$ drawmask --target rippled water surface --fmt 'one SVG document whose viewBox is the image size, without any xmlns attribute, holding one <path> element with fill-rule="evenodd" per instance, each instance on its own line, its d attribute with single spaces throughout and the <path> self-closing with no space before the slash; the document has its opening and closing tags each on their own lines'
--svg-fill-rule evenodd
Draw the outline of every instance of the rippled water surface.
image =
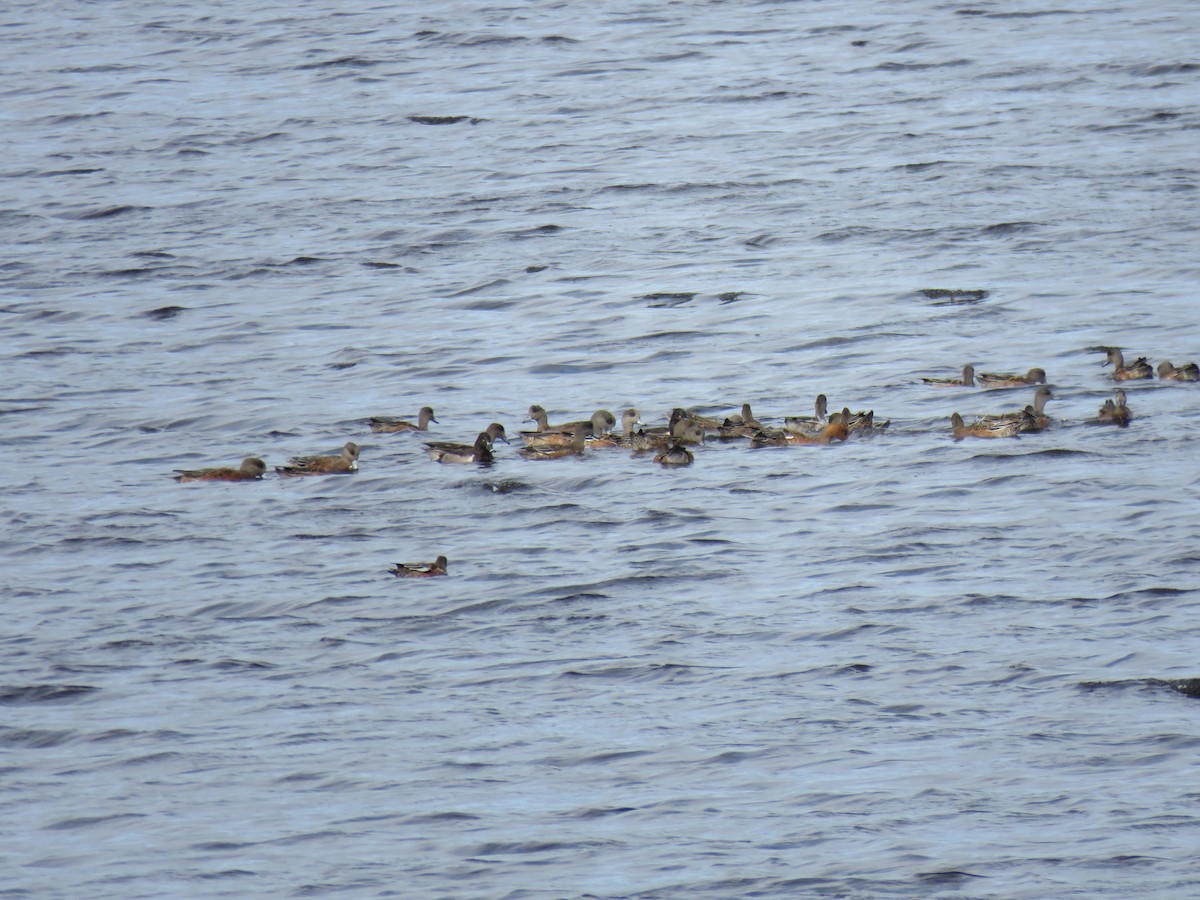
<svg viewBox="0 0 1200 900">
<path fill-rule="evenodd" d="M 0 11 L 0 303 L 5 625 L 0 682 L 4 897 L 349 896 L 562 898 L 1200 896 L 1194 861 L 1200 791 L 1196 602 L 1200 597 L 1200 386 L 1156 381 L 1127 384 L 1134 420 L 1126 430 L 1093 423 L 1113 384 L 1099 347 L 1181 364 L 1199 357 L 1197 159 L 1200 8 L 1191 3 L 873 2 L 419 4 L 16 2 Z M 533 402 L 559 421 L 635 406 L 649 427 L 678 405 L 723 417 L 748 402 L 766 423 L 809 412 L 817 393 L 892 424 L 840 446 L 757 449 L 712 441 L 679 471 L 615 448 L 551 462 L 521 459 L 516 433 Z M 920 376 L 953 376 L 966 362 L 983 371 L 1048 370 L 1052 428 L 1015 439 L 953 441 L 948 418 L 1020 409 L 1031 390 L 931 389 Z M 469 441 L 492 420 L 514 435 L 491 468 L 431 463 L 422 439 Z M 292 456 L 335 452 L 348 439 L 362 446 L 356 475 L 284 480 L 272 471 Z M 273 467 L 261 483 L 175 484 L 172 470 L 235 464 L 248 455 Z M 426 403 L 437 412 L 429 435 L 370 433 L 368 415 L 413 415 Z M 449 578 L 396 580 L 388 565 L 448 556 Z"/>
</svg>

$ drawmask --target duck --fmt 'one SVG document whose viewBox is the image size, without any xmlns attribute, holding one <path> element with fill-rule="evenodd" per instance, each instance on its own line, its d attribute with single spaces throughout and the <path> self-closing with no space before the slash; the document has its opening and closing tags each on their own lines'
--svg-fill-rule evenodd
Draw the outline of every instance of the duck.
<svg viewBox="0 0 1200 900">
<path fill-rule="evenodd" d="M 695 422 L 700 425 L 708 431 L 720 431 L 723 427 L 746 426 L 757 429 L 761 426 L 755 418 L 749 403 L 743 403 L 740 412 L 721 419 L 705 416 L 680 409 L 673 410 L 672 417 L 680 414 L 682 418 Z"/>
<path fill-rule="evenodd" d="M 843 408 L 842 412 L 831 417 L 827 423 L 818 433 L 802 433 L 792 432 L 785 429 L 762 429 L 751 438 L 751 447 L 824 445 L 837 441 L 847 441 L 850 431 L 848 423 L 852 417 L 848 408 Z"/>
<path fill-rule="evenodd" d="M 347 442 L 339 455 L 299 457 L 292 458 L 287 466 L 277 466 L 276 470 L 281 476 L 298 476 L 340 474 L 351 474 L 358 470 L 359 446 L 353 442 Z"/>
<path fill-rule="evenodd" d="M 636 452 L 660 451 L 667 449 L 674 444 L 697 445 L 705 443 L 706 430 L 697 422 L 687 419 L 679 420 L 670 430 L 658 428 L 654 429 L 640 429 L 631 436 L 630 447 Z"/>
<path fill-rule="evenodd" d="M 1117 381 L 1154 379 L 1154 374 L 1153 370 L 1145 357 L 1140 357 L 1129 365 L 1125 365 L 1122 351 L 1117 348 L 1108 348 L 1106 360 L 1100 365 L 1105 366 L 1110 364 L 1114 365 L 1113 379 Z"/>
<path fill-rule="evenodd" d="M 1180 367 L 1175 367 L 1170 362 L 1165 360 L 1158 365 L 1157 370 L 1159 379 L 1183 382 L 1195 382 L 1200 381 L 1200 367 L 1195 363 L 1188 363 Z"/>
<path fill-rule="evenodd" d="M 597 410 L 588 421 L 581 421 L 548 428 L 541 427 L 544 421 L 544 410 L 538 420 L 539 429 L 534 432 L 521 432 L 526 448 L 550 448 L 567 446 L 572 443 L 574 432 L 583 427 L 586 437 L 605 435 L 615 424 L 615 419 L 611 413 L 605 410 Z"/>
<path fill-rule="evenodd" d="M 967 426 L 959 412 L 954 412 L 951 417 L 951 421 L 954 438 L 957 441 L 969 436 L 973 437 L 986 438 L 1016 437 L 1021 431 L 1021 420 L 1005 421 L 991 421 L 979 420 Z"/>
<path fill-rule="evenodd" d="M 694 454 L 680 443 L 674 443 L 669 447 L 655 456 L 654 462 L 667 467 L 678 467 L 691 465 L 694 461 Z"/>
<path fill-rule="evenodd" d="M 231 482 L 261 480 L 266 469 L 264 461 L 259 458 L 249 457 L 244 459 L 239 468 L 227 467 L 220 467 L 191 470 L 173 470 L 177 473 L 173 477 L 177 482 L 184 483 L 198 481 L 218 481 Z"/>
<path fill-rule="evenodd" d="M 606 410 L 598 410 L 587 420 L 575 421 L 552 426 L 548 424 L 548 417 L 544 408 L 536 404 L 529 406 L 527 418 L 523 421 L 535 423 L 535 432 L 523 432 L 523 435 L 555 432 L 571 435 L 579 424 L 587 427 L 589 436 L 606 433 L 616 426 L 616 420 L 612 413 Z"/>
<path fill-rule="evenodd" d="M 388 569 L 388 572 L 398 577 L 415 578 L 423 578 L 447 575 L 448 559 L 443 555 L 439 555 L 435 561 L 430 563 L 395 563 L 392 568 Z"/>
<path fill-rule="evenodd" d="M 406 431 L 427 431 L 429 422 L 440 424 L 434 415 L 433 409 L 428 406 L 420 408 L 416 423 L 397 418 L 384 416 L 371 417 L 368 421 L 372 432 L 379 433 L 396 433 Z"/>
<path fill-rule="evenodd" d="M 620 433 L 613 432 L 603 433 L 595 437 L 589 442 L 589 446 L 593 448 L 622 447 L 630 447 L 632 438 L 633 429 L 641 424 L 639 411 L 634 408 L 629 408 L 622 415 L 622 429 Z"/>
<path fill-rule="evenodd" d="M 1044 430 L 1049 424 L 1049 418 L 1044 411 L 1045 402 L 1054 397 L 1049 387 L 1041 386 L 1035 392 L 1032 404 L 1017 412 L 984 416 L 978 421 L 986 423 L 1004 423 L 1016 421 L 1020 425 L 1021 433 L 1034 433 Z"/>
<path fill-rule="evenodd" d="M 1126 395 L 1124 391 L 1118 389 L 1115 393 L 1115 399 L 1107 399 L 1098 412 L 1098 421 L 1102 423 L 1112 423 L 1123 427 L 1127 426 L 1132 417 L 1132 413 L 1126 404 Z"/>
<path fill-rule="evenodd" d="M 489 466 L 494 460 L 493 446 L 496 439 L 507 442 L 503 435 L 503 427 L 494 422 L 487 430 L 480 432 L 472 445 L 446 442 L 436 442 L 424 444 L 431 460 L 440 463 L 462 464 L 477 463 Z M 495 432 L 499 428 L 499 435 Z"/>
<path fill-rule="evenodd" d="M 1046 374 L 1043 368 L 1033 367 L 1025 375 L 980 373 L 976 377 L 979 385 L 986 389 L 994 389 L 1026 386 L 1046 383 Z"/>
<path fill-rule="evenodd" d="M 545 460 L 580 455 L 584 452 L 589 434 L 589 424 L 580 422 L 575 425 L 570 441 L 560 445 L 546 445 L 536 446 L 527 444 L 520 452 L 524 458 L 532 460 Z"/>
<path fill-rule="evenodd" d="M 959 386 L 964 386 L 971 387 L 975 386 L 975 378 L 973 365 L 968 364 L 963 367 L 961 378 L 939 378 L 923 377 L 922 381 L 929 385 L 942 387 Z"/>
<path fill-rule="evenodd" d="M 793 416 L 785 417 L 784 424 L 787 431 L 795 433 L 810 433 L 818 431 L 828 423 L 827 412 L 827 397 L 823 393 L 816 396 L 814 407 L 814 416 L 810 417 Z"/>
</svg>

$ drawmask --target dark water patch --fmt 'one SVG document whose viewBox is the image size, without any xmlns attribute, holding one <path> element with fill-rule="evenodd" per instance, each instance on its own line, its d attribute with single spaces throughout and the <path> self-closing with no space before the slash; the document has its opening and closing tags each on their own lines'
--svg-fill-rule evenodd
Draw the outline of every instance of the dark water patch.
<svg viewBox="0 0 1200 900">
<path fill-rule="evenodd" d="M 697 673 L 713 671 L 721 667 L 695 666 L 669 663 L 632 666 L 600 666 L 587 670 L 570 669 L 563 672 L 559 677 L 569 679 L 579 678 L 608 680 L 624 682 L 660 682 L 691 678 Z"/>
<path fill-rule="evenodd" d="M 104 220 L 134 213 L 151 211 L 151 207 L 128 205 L 115 205 L 86 210 L 76 213 L 64 214 L 60 217 L 84 221 L 91 221 Z"/>
<path fill-rule="evenodd" d="M 594 808 L 585 809 L 575 812 L 562 814 L 564 818 L 584 820 L 601 819 L 624 814 L 630 812 L 636 811 L 636 807 L 623 807 L 616 807 Z"/>
<path fill-rule="evenodd" d="M 564 230 L 563 226 L 552 224 L 541 225 L 509 232 L 508 237 L 513 240 L 520 240 L 556 234 Z"/>
<path fill-rule="evenodd" d="M 358 69 L 369 68 L 379 65 L 381 61 L 354 56 L 344 56 L 331 59 L 300 64 L 296 66 L 296 70 L 313 70 L 333 68 L 347 68 Z"/>
<path fill-rule="evenodd" d="M 982 878 L 987 877 L 972 873 L 956 870 L 946 870 L 944 871 L 924 872 L 915 874 L 916 879 L 923 884 L 933 886 L 955 885 L 960 884 L 970 879 Z"/>
<path fill-rule="evenodd" d="M 78 168 L 55 170 L 47 170 L 37 173 L 37 177 L 54 177 L 71 176 L 92 174 L 105 171 L 104 168 Z"/>
<path fill-rule="evenodd" d="M 69 818 L 44 826 L 44 830 L 54 831 L 83 829 L 113 822 L 147 818 L 145 814 L 126 813 L 101 816 L 89 816 Z"/>
<path fill-rule="evenodd" d="M 446 116 L 424 115 L 410 115 L 408 119 L 417 124 L 435 126 L 459 124 L 463 122 L 467 122 L 472 125 L 478 124 L 484 120 L 466 115 L 450 115 Z"/>
<path fill-rule="evenodd" d="M 1016 234 L 1030 233 L 1040 227 L 1042 223 L 1026 222 L 1005 222 L 982 227 L 979 232 L 984 237 L 1003 237 Z"/>
<path fill-rule="evenodd" d="M 641 295 L 635 299 L 644 300 L 652 308 L 666 308 L 679 306 L 689 303 L 698 295 L 694 292 L 656 292 L 648 294 Z"/>
<path fill-rule="evenodd" d="M 76 700 L 94 693 L 98 688 L 86 685 L 29 685 L 0 687 L 0 703 L 13 705 L 62 702 Z"/>
<path fill-rule="evenodd" d="M 988 297 L 991 292 L 981 289 L 963 289 L 927 288 L 918 292 L 928 299 L 939 301 L 936 305 L 966 305 L 980 302 Z"/>
<path fill-rule="evenodd" d="M 482 844 L 466 851 L 466 859 L 473 860 L 487 857 L 508 856 L 519 856 L 564 851 L 579 851 L 589 848 L 612 846 L 615 842 L 588 841 L 570 842 L 546 842 L 493 842 Z"/>
<path fill-rule="evenodd" d="M 969 66 L 974 64 L 973 60 L 962 58 L 957 59 L 925 63 L 916 63 L 886 62 L 874 67 L 876 71 L 900 73 L 917 72 L 945 68 Z"/>
<path fill-rule="evenodd" d="M 15 728 L 0 726 L 0 747 L 20 747 L 34 749 L 44 749 L 65 745 L 76 737 L 73 732 Z"/>
</svg>

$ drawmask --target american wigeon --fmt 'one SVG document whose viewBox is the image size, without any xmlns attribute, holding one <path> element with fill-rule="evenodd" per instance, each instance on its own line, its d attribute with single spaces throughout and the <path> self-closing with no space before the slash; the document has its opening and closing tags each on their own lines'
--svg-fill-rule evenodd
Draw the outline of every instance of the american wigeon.
<svg viewBox="0 0 1200 900">
<path fill-rule="evenodd" d="M 814 408 L 814 416 L 810 417 L 795 416 L 785 417 L 784 421 L 786 430 L 793 433 L 808 434 L 817 432 L 827 424 L 827 397 L 823 393 L 816 396 Z"/>
<path fill-rule="evenodd" d="M 690 466 L 694 461 L 694 454 L 681 444 L 675 443 L 654 457 L 654 462 L 669 467 Z"/>
<path fill-rule="evenodd" d="M 1044 410 L 1046 401 L 1054 397 L 1049 387 L 1041 386 L 1035 392 L 1032 405 L 1026 406 L 1023 410 L 1011 413 L 988 415 L 981 417 L 980 422 L 990 424 L 1017 422 L 1022 433 L 1033 433 L 1041 431 L 1048 427 L 1050 421 Z"/>
<path fill-rule="evenodd" d="M 1154 374 L 1153 370 L 1145 357 L 1140 357 L 1128 366 L 1124 362 L 1122 351 L 1117 348 L 1108 348 L 1106 359 L 1101 365 L 1106 366 L 1110 364 L 1114 366 L 1113 377 L 1116 381 L 1154 379 Z"/>
<path fill-rule="evenodd" d="M 583 453 L 586 446 L 589 433 L 590 424 L 581 422 L 576 424 L 570 440 L 564 444 L 551 446 L 547 445 L 532 446 L 527 444 L 520 452 L 524 458 L 534 460 L 543 460 L 560 458 L 579 455 Z"/>
<path fill-rule="evenodd" d="M 489 465 L 494 461 L 493 446 L 493 434 L 489 429 L 479 433 L 473 445 L 468 445 L 460 443 L 442 442 L 427 443 L 425 446 L 430 459 L 436 462 L 460 464 L 478 463 L 484 465 Z"/>
<path fill-rule="evenodd" d="M 266 466 L 263 460 L 258 458 L 245 458 L 239 468 L 227 467 L 219 467 L 194 470 L 175 470 L 176 474 L 172 476 L 178 482 L 183 483 L 197 481 L 215 481 L 232 482 L 256 480 L 260 480 L 266 470 Z"/>
<path fill-rule="evenodd" d="M 1157 368 L 1158 375 L 1161 380 L 1169 380 L 1181 382 L 1195 382 L 1200 381 L 1200 367 L 1195 363 L 1189 363 L 1179 367 L 1175 367 L 1168 361 L 1162 361 Z"/>
<path fill-rule="evenodd" d="M 347 442 L 339 455 L 333 456 L 294 457 L 287 466 L 277 466 L 276 471 L 283 476 L 300 476 L 354 473 L 358 469 L 359 447 L 353 442 Z"/>
<path fill-rule="evenodd" d="M 1021 432 L 1021 420 L 988 422 L 983 420 L 977 421 L 968 426 L 959 413 L 955 412 L 951 417 L 953 436 L 956 441 L 969 437 L 990 438 L 1016 437 Z"/>
<path fill-rule="evenodd" d="M 705 416 L 678 408 L 672 411 L 672 419 L 682 418 L 694 422 L 709 431 L 719 431 L 722 427 L 738 426 L 761 427 L 754 417 L 750 404 L 746 403 L 741 406 L 741 412 L 732 414 L 724 418 Z"/>
<path fill-rule="evenodd" d="M 1098 412 L 1098 420 L 1102 423 L 1112 423 L 1123 427 L 1127 426 L 1132 417 L 1132 413 L 1126 404 L 1126 396 L 1124 391 L 1118 389 L 1115 393 L 1115 399 L 1107 399 Z"/>
<path fill-rule="evenodd" d="M 997 374 L 981 373 L 975 376 L 980 386 L 989 389 L 1007 388 L 1025 386 L 1037 384 L 1046 384 L 1046 373 L 1042 368 L 1036 367 L 1030 369 L 1025 375 L 1007 374 Z"/>
<path fill-rule="evenodd" d="M 758 431 L 751 439 L 751 447 L 784 446 L 801 446 L 824 445 L 837 441 L 846 441 L 850 432 L 848 424 L 851 417 L 848 408 L 844 408 L 841 413 L 833 415 L 817 433 L 799 433 L 781 429 L 766 429 Z"/>
<path fill-rule="evenodd" d="M 622 433 L 608 433 L 593 437 L 589 443 L 590 447 L 595 448 L 618 447 L 630 447 L 634 428 L 640 425 L 640 416 L 637 409 L 629 408 L 622 415 Z"/>
<path fill-rule="evenodd" d="M 572 435 L 577 425 L 584 425 L 587 429 L 587 436 L 597 435 L 609 432 L 616 424 L 616 420 L 612 413 L 606 410 L 598 410 L 587 420 L 569 422 L 558 425 L 549 425 L 546 410 L 539 405 L 530 405 L 525 422 L 535 422 L 535 434 L 554 432 Z"/>
<path fill-rule="evenodd" d="M 440 424 L 434 416 L 434 410 L 426 405 L 419 410 L 417 422 L 406 421 L 398 418 L 382 416 L 372 417 L 368 420 L 372 431 L 376 433 L 395 433 L 405 431 L 427 431 L 429 422 Z"/>
<path fill-rule="evenodd" d="M 541 421 L 539 417 L 539 430 L 535 432 L 521 432 L 526 448 L 551 448 L 568 446 L 573 442 L 575 432 L 580 428 L 584 429 L 585 437 L 596 435 L 605 435 L 615 423 L 615 418 L 607 411 L 598 409 L 589 420 L 571 423 L 546 429 L 540 429 Z"/>
<path fill-rule="evenodd" d="M 943 378 L 923 377 L 922 381 L 929 385 L 942 387 L 959 386 L 966 386 L 971 387 L 975 386 L 974 366 L 969 364 L 963 367 L 961 378 Z"/>
<path fill-rule="evenodd" d="M 392 568 L 388 569 L 388 572 L 398 577 L 415 578 L 423 578 L 447 575 L 448 559 L 440 554 L 434 562 L 428 563 L 395 563 Z"/>
</svg>

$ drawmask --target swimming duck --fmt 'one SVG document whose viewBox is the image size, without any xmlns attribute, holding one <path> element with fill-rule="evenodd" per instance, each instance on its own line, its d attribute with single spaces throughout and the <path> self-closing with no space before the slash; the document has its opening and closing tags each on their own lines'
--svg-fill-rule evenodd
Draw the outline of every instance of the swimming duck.
<svg viewBox="0 0 1200 900">
<path fill-rule="evenodd" d="M 669 467 L 685 466 L 693 464 L 694 454 L 681 444 L 675 443 L 668 448 L 654 457 L 654 462 Z"/>
<path fill-rule="evenodd" d="M 1041 386 L 1035 392 L 1032 404 L 1017 412 L 984 416 L 978 421 L 991 424 L 1000 423 L 1018 422 L 1021 433 L 1034 433 L 1044 430 L 1049 424 L 1049 418 L 1044 411 L 1045 402 L 1054 397 L 1049 387 Z"/>
<path fill-rule="evenodd" d="M 297 476 L 339 474 L 350 474 L 358 470 L 359 446 L 353 442 L 347 442 L 338 456 L 329 456 L 296 457 L 290 460 L 288 465 L 275 467 L 278 473 L 285 476 Z"/>
<path fill-rule="evenodd" d="M 535 432 L 523 432 L 523 434 L 541 434 L 551 432 L 556 432 L 572 435 L 577 425 L 584 425 L 588 430 L 588 436 L 606 433 L 615 427 L 616 420 L 612 413 L 606 410 L 597 410 L 588 420 L 568 422 L 558 425 L 549 425 L 546 411 L 540 405 L 530 405 L 528 412 L 528 417 L 523 421 L 535 423 Z"/>
<path fill-rule="evenodd" d="M 955 441 L 957 441 L 969 436 L 984 438 L 1016 437 L 1020 433 L 1021 427 L 1021 420 L 988 422 L 983 420 L 976 421 L 969 426 L 965 424 L 960 414 L 956 412 L 951 417 L 952 428 Z"/>
<path fill-rule="evenodd" d="M 801 417 L 797 416 L 785 417 L 785 427 L 789 432 L 800 433 L 812 433 L 818 431 L 827 424 L 827 399 L 824 393 L 817 395 L 815 402 L 815 414 L 811 417 Z"/>
<path fill-rule="evenodd" d="M 928 385 L 944 387 L 949 386 L 975 386 L 974 367 L 969 364 L 963 367 L 961 378 L 939 378 L 923 377 L 922 381 Z"/>
<path fill-rule="evenodd" d="M 502 426 L 495 423 L 487 430 L 479 433 L 473 445 L 468 445 L 459 443 L 441 442 L 427 443 L 425 447 L 431 460 L 441 463 L 463 464 L 476 463 L 489 466 L 494 460 L 493 447 L 494 439 L 504 440 Z M 501 433 L 497 438 L 494 433 L 495 428 L 499 428 Z"/>
<path fill-rule="evenodd" d="M 640 416 L 637 409 L 629 408 L 622 415 L 622 433 L 603 433 L 589 441 L 589 446 L 593 448 L 620 447 L 630 447 L 634 428 L 640 425 Z"/>
<path fill-rule="evenodd" d="M 1195 363 L 1189 363 L 1179 367 L 1175 367 L 1168 361 L 1163 361 L 1157 366 L 1158 375 L 1161 380 L 1170 380 L 1182 382 L 1195 382 L 1200 381 L 1200 367 Z"/>
<path fill-rule="evenodd" d="M 394 433 L 413 430 L 418 431 L 427 431 L 429 422 L 440 424 L 434 416 L 434 410 L 426 405 L 419 410 L 417 423 L 396 418 L 383 416 L 372 417 L 368 420 L 372 432 L 379 433 Z"/>
<path fill-rule="evenodd" d="M 677 443 L 684 445 L 696 445 L 704 443 L 706 431 L 699 423 L 684 418 L 672 426 L 670 431 L 661 428 L 651 429 L 640 429 L 631 436 L 630 447 L 636 452 L 659 451 L 664 450 Z"/>
<path fill-rule="evenodd" d="M 1125 365 L 1122 352 L 1119 348 L 1108 348 L 1106 360 L 1100 365 L 1105 366 L 1110 364 L 1114 366 L 1113 377 L 1116 381 L 1154 379 L 1154 373 L 1150 365 L 1145 357 L 1140 357 L 1129 365 Z"/>
<path fill-rule="evenodd" d="M 851 416 L 848 408 L 844 408 L 841 413 L 835 414 L 818 433 L 797 433 L 782 429 L 763 429 L 752 436 L 751 447 L 818 445 L 830 444 L 835 441 L 846 441 L 849 435 L 849 423 Z"/>
<path fill-rule="evenodd" d="M 261 479 L 266 469 L 265 463 L 260 458 L 245 458 L 239 468 L 227 467 L 208 468 L 195 470 L 174 470 L 177 474 L 173 476 L 176 481 L 182 483 L 197 481 L 221 481 L 230 482 L 256 480 Z"/>
<path fill-rule="evenodd" d="M 1025 375 L 1007 374 L 996 374 L 982 373 L 976 376 L 978 383 L 983 387 L 989 389 L 1007 388 L 1046 383 L 1046 373 L 1042 368 L 1036 367 L 1030 369 Z"/>
<path fill-rule="evenodd" d="M 736 413 L 722 419 L 702 415 L 679 409 L 673 410 L 672 418 L 679 414 L 684 418 L 698 424 L 709 431 L 719 431 L 722 427 L 739 426 L 749 426 L 753 428 L 761 427 L 752 414 L 751 405 L 747 403 L 742 405 L 740 413 Z"/>
<path fill-rule="evenodd" d="M 1114 399 L 1107 399 L 1098 412 L 1098 420 L 1103 423 L 1112 423 L 1123 427 L 1127 426 L 1133 415 L 1126 404 L 1126 396 L 1124 390 L 1116 390 Z"/>
<path fill-rule="evenodd" d="M 567 446 L 572 443 L 574 432 L 583 427 L 586 437 L 606 434 L 615 423 L 615 418 L 607 410 L 597 410 L 588 421 L 575 422 L 546 429 L 540 427 L 544 419 L 544 411 L 539 420 L 539 430 L 535 432 L 521 432 L 527 448 L 551 448 Z"/>
<path fill-rule="evenodd" d="M 571 456 L 581 455 L 585 448 L 589 433 L 589 423 L 576 423 L 573 433 L 569 442 L 559 445 L 542 445 L 536 446 L 527 444 L 520 452 L 524 458 L 534 460 L 556 459 Z"/>
<path fill-rule="evenodd" d="M 447 567 L 448 561 L 446 557 L 441 555 L 432 563 L 395 563 L 392 568 L 388 569 L 388 572 L 398 577 L 421 578 L 447 575 Z"/>
</svg>

